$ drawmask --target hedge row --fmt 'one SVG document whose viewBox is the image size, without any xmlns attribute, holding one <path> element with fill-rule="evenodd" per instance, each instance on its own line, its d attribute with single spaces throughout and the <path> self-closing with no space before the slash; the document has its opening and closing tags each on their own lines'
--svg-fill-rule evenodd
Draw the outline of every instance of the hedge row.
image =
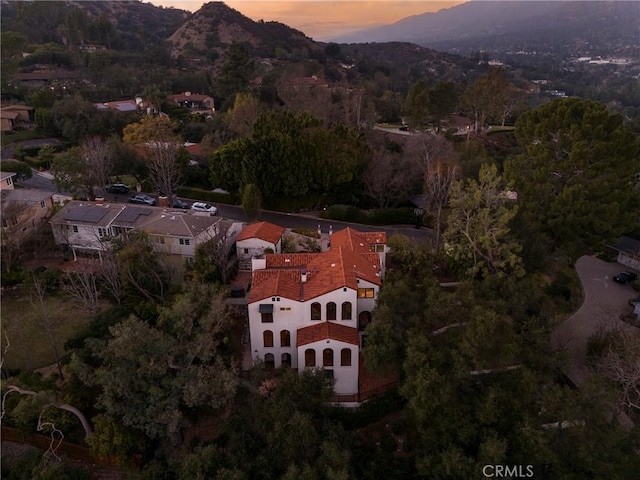
<svg viewBox="0 0 640 480">
<path fill-rule="evenodd" d="M 176 191 L 177 195 L 181 197 L 209 202 L 228 204 L 235 204 L 233 197 L 229 194 L 220 193 L 198 188 L 182 186 L 184 187 L 178 187 Z"/>
<path fill-rule="evenodd" d="M 50 168 L 50 162 L 47 160 L 41 160 L 37 157 L 26 156 L 23 161 L 30 166 L 32 168 L 37 169 L 35 170 L 43 169 L 45 170 Z"/>
<path fill-rule="evenodd" d="M 26 164 L 19 161 L 7 160 L 0 162 L 0 170 L 4 172 L 16 172 L 18 180 L 32 178 L 32 171 L 30 167 Z"/>
<path fill-rule="evenodd" d="M 381 225 L 404 224 L 417 225 L 422 219 L 416 216 L 413 208 L 408 207 L 398 208 L 388 208 L 372 210 L 362 210 L 352 206 L 342 205 L 333 205 L 326 211 L 321 214 L 322 218 L 372 225 Z"/>
</svg>

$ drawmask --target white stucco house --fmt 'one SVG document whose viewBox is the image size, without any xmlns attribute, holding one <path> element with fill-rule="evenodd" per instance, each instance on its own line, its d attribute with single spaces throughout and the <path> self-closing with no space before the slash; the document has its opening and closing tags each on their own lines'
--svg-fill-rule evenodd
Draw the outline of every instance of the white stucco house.
<svg viewBox="0 0 640 480">
<path fill-rule="evenodd" d="M 618 252 L 617 259 L 618 263 L 636 270 L 640 270 L 640 240 L 627 236 L 622 236 L 616 244 L 610 246 Z"/>
<path fill-rule="evenodd" d="M 217 235 L 221 218 L 195 215 L 188 211 L 166 208 L 102 202 L 70 201 L 50 220 L 56 244 L 70 248 L 74 252 L 95 252 L 99 254 L 109 246 L 110 238 L 120 235 L 132 230 L 141 230 L 147 233 L 155 251 L 175 257 L 183 263 L 192 261 L 195 256 L 196 247 Z"/>
<path fill-rule="evenodd" d="M 267 222 L 260 222 L 247 225 L 239 234 L 236 238 L 236 247 L 240 270 L 251 270 L 251 259 L 256 256 L 262 256 L 266 250 L 274 253 L 278 253 L 282 251 L 282 237 L 284 233 L 284 228 Z"/>
<path fill-rule="evenodd" d="M 387 248 L 385 232 L 365 233 L 348 228 L 331 234 L 331 250 L 320 253 L 281 253 L 267 254 L 252 261 L 252 287 L 247 298 L 252 358 L 262 360 L 268 367 L 289 367 L 298 369 L 322 367 L 326 375 L 335 380 L 335 393 L 339 395 L 357 395 L 359 390 L 359 353 L 362 346 L 364 330 L 371 320 L 371 314 L 382 283 Z"/>
</svg>

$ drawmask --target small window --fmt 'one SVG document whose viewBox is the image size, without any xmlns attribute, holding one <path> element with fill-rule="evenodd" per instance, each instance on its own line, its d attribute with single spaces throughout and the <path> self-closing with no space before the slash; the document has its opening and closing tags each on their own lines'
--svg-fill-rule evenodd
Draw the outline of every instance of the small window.
<svg viewBox="0 0 640 480">
<path fill-rule="evenodd" d="M 261 322 L 264 323 L 273 323 L 273 313 L 271 312 L 262 312 L 261 315 Z"/>
<path fill-rule="evenodd" d="M 324 372 L 325 378 L 331 380 L 335 379 L 334 378 L 334 370 L 332 369 L 325 369 Z"/>
<path fill-rule="evenodd" d="M 40 202 L 41 208 L 45 208 L 46 206 L 45 202 L 44 200 Z"/>
<path fill-rule="evenodd" d="M 248 248 L 244 248 L 243 250 L 244 254 L 248 254 L 249 253 L 249 249 Z"/>
<path fill-rule="evenodd" d="M 327 320 L 336 320 L 336 304 L 333 302 L 329 302 L 326 306 L 326 315 Z"/>
<path fill-rule="evenodd" d="M 351 320 L 352 318 L 352 306 L 351 302 L 344 302 L 342 305 L 341 319 L 344 320 Z"/>
<path fill-rule="evenodd" d="M 316 365 L 316 359 L 315 350 L 313 349 L 309 349 L 305 350 L 305 367 L 315 367 Z"/>
<path fill-rule="evenodd" d="M 76 233 L 78 232 L 78 227 L 75 225 L 73 225 L 72 228 L 73 232 Z"/>
<path fill-rule="evenodd" d="M 289 347 L 291 344 L 290 336 L 290 332 L 287 330 L 282 330 L 280 333 L 280 341 L 281 347 Z"/>
<path fill-rule="evenodd" d="M 311 320 L 321 320 L 321 307 L 320 303 L 316 302 L 315 302 L 311 304 Z"/>
<path fill-rule="evenodd" d="M 334 362 L 333 354 L 333 350 L 329 348 L 323 350 L 323 366 L 333 366 Z"/>
<path fill-rule="evenodd" d="M 184 245 L 189 246 L 190 244 L 190 240 L 188 239 L 184 239 L 180 238 L 179 241 L 180 245 Z"/>
<path fill-rule="evenodd" d="M 265 355 L 265 367 L 271 369 L 275 368 L 275 358 L 273 354 L 269 353 Z"/>
<path fill-rule="evenodd" d="M 347 348 L 343 348 L 342 350 L 341 348 L 341 366 L 351 366 L 352 364 L 352 354 L 351 349 Z"/>
<path fill-rule="evenodd" d="M 264 347 L 273 347 L 273 332 L 269 330 L 267 330 L 263 332 L 263 341 Z"/>
<path fill-rule="evenodd" d="M 375 292 L 373 288 L 359 288 L 357 294 L 358 298 L 374 298 L 374 292 Z"/>
</svg>

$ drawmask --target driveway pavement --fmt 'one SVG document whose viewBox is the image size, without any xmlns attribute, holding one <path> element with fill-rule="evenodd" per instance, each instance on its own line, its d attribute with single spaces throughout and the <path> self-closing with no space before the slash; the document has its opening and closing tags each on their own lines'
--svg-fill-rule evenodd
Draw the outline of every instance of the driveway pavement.
<svg viewBox="0 0 640 480">
<path fill-rule="evenodd" d="M 591 373 L 586 361 L 587 342 L 590 336 L 602 329 L 618 329 L 631 332 L 635 334 L 640 334 L 640 329 L 623 322 L 619 318 L 622 313 L 629 313 L 631 309 L 627 302 L 631 298 L 637 295 L 630 285 L 622 285 L 615 283 L 612 279 L 614 275 L 628 268 L 616 263 L 609 263 L 590 256 L 582 256 L 576 263 L 575 267 L 584 291 L 584 302 L 577 311 L 554 329 L 551 336 L 552 346 L 556 349 L 566 349 L 569 355 L 569 362 L 565 370 L 568 377 L 578 386 L 584 382 Z M 620 418 L 621 423 L 625 423 L 624 419 Z"/>
</svg>

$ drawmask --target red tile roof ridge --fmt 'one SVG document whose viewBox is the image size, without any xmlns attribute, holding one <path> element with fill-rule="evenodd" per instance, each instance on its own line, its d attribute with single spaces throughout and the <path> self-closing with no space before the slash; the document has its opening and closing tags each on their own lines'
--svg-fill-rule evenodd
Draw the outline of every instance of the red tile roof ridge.
<svg viewBox="0 0 640 480">
<path fill-rule="evenodd" d="M 258 238 L 269 242 L 270 243 L 275 244 L 280 240 L 285 229 L 277 225 L 265 221 L 256 223 L 245 226 L 236 239 L 236 242 L 252 238 Z"/>
<path fill-rule="evenodd" d="M 325 321 L 317 324 L 299 328 L 296 333 L 297 343 L 297 347 L 306 345 L 328 339 L 339 341 L 355 345 L 359 345 L 359 337 L 357 329 L 329 321 Z"/>
</svg>

